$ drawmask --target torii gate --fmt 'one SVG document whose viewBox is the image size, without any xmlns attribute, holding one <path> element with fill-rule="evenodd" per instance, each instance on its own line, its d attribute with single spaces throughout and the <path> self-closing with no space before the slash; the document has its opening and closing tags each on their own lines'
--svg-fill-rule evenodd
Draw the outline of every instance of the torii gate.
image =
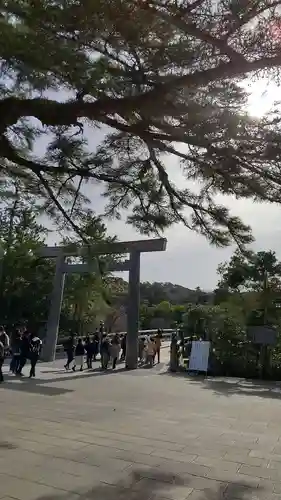
<svg viewBox="0 0 281 500">
<path fill-rule="evenodd" d="M 155 239 L 121 242 L 115 242 L 108 244 L 99 244 L 90 248 L 93 255 L 118 254 L 122 254 L 129 253 L 130 259 L 120 263 L 116 263 L 109 267 L 109 271 L 129 271 L 128 301 L 127 316 L 127 337 L 126 366 L 129 370 L 137 368 L 138 354 L 139 307 L 140 294 L 139 290 L 140 280 L 140 254 L 145 252 L 166 251 L 167 240 L 163 238 Z M 84 273 L 91 272 L 92 267 L 91 264 L 67 264 L 65 261 L 66 257 L 72 257 L 86 255 L 87 247 L 74 246 L 68 247 L 59 246 L 51 247 L 43 247 L 40 251 L 39 255 L 43 257 L 56 259 L 55 273 L 49 313 L 47 324 L 46 339 L 44 347 L 43 356 L 45 361 L 53 361 L 55 357 L 64 287 L 65 278 L 65 274 L 70 273 Z"/>
</svg>

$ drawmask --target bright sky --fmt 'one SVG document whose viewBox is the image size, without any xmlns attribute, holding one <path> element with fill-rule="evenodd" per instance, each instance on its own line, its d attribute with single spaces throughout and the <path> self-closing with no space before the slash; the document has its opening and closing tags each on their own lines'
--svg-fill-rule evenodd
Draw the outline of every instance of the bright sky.
<svg viewBox="0 0 281 500">
<path fill-rule="evenodd" d="M 280 100 L 280 86 L 277 86 L 277 84 L 269 83 L 265 80 L 261 80 L 253 83 L 249 82 L 246 83 L 245 88 L 251 93 L 248 103 L 249 113 L 257 117 L 261 117 L 272 108 L 274 102 Z"/>
</svg>

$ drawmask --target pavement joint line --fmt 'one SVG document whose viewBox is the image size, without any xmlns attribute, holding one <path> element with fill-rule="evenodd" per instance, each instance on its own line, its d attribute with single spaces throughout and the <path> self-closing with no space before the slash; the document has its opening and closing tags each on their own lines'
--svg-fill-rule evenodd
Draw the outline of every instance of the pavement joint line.
<svg viewBox="0 0 281 500">
<path fill-rule="evenodd" d="M 49 484 L 43 483 L 44 482 L 39 482 L 34 479 L 34 480 L 25 479 L 21 476 L 13 475 L 9 473 L 6 473 L 6 471 L 3 475 L 0 471 L 0 478 L 1 476 L 1 475 L 8 476 L 14 478 L 19 479 L 28 483 L 33 484 L 50 487 L 51 488 L 58 491 L 59 492 L 71 494 L 71 493 L 75 494 L 76 492 L 63 489 L 64 488 L 58 488 Z M 6 494 L 4 497 L 0 497 L 0 499 L 3 498 L 5 498 Z"/>
<path fill-rule="evenodd" d="M 171 441 L 165 440 L 159 438 L 155 438 L 154 441 L 163 443 L 172 444 L 179 444 L 175 441 Z M 86 441 L 80 441 L 79 438 L 78 439 L 74 439 L 73 441 L 77 442 L 85 443 L 85 445 L 86 446 L 90 445 L 103 446 L 107 446 L 105 445 L 101 445 L 97 443 L 86 443 L 84 442 Z M 118 433 L 119 435 L 133 437 L 141 438 L 144 437 L 137 434 L 126 434 L 119 432 Z M 51 433 L 41 432 L 39 433 L 45 436 L 53 436 L 55 435 L 50 432 Z M 107 434 L 111 434 L 114 436 L 116 436 L 116 432 L 114 431 L 104 431 Z M 28 436 L 24 437 L 19 436 L 21 437 L 18 438 L 27 441 L 31 440 Z M 57 436 L 60 439 L 65 439 L 63 440 L 69 441 L 69 437 Z M 17 428 L 25 432 L 32 432 L 32 429 L 28 430 L 27 430 L 23 428 Z M 114 438 L 115 441 L 126 442 L 125 440 L 119 439 L 118 440 L 118 436 Z M 103 432 L 102 428 L 95 428 L 95 430 Z M 39 417 L 38 416 L 37 420 L 41 421 L 43 419 Z M 189 445 L 183 445 L 183 449 L 184 449 Z M 149 442 L 149 438 L 144 438 L 142 439 L 147 439 Z M 33 441 L 36 442 L 41 442 L 39 441 Z M 62 422 L 54 421 L 60 423 Z M 33 418 L 35 417 L 31 417 L 29 418 Z M 139 443 L 135 443 L 136 445 Z M 83 432 L 80 433 L 83 434 Z M 87 436 L 87 434 L 84 435 Z M 250 449 L 249 452 L 251 451 Z"/>
</svg>

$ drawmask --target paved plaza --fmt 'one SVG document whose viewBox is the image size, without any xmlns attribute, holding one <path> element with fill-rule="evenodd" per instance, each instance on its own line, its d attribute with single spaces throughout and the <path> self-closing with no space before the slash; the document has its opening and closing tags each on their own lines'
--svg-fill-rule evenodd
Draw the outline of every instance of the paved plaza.
<svg viewBox="0 0 281 500">
<path fill-rule="evenodd" d="M 236 380 L 216 379 L 205 380 L 194 377 L 173 376 L 167 372 L 165 364 L 148 369 L 127 372 L 121 367 L 114 373 L 103 374 L 95 368 L 92 372 L 64 373 L 62 359 L 52 364 L 40 364 L 36 380 L 18 380 L 9 375 L 0 389 L 0 499 L 38 500 L 166 500 L 281 499 L 281 393 L 277 387 Z"/>
</svg>

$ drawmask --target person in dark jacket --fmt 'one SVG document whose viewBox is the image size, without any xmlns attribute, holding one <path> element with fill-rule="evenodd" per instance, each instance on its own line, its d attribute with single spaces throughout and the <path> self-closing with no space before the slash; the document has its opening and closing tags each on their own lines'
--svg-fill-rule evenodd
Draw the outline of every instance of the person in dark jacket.
<svg viewBox="0 0 281 500">
<path fill-rule="evenodd" d="M 8 336 L 5 331 L 4 327 L 2 325 L 0 328 L 0 382 L 1 384 L 4 380 L 2 369 L 4 363 L 5 357 L 9 349 L 9 344 L 10 346 L 9 340 L 10 340 Z"/>
<path fill-rule="evenodd" d="M 105 335 L 104 335 L 102 340 L 100 348 L 101 360 L 101 365 L 102 369 L 107 370 L 110 357 L 110 343 L 108 337 Z"/>
<path fill-rule="evenodd" d="M 21 344 L 22 334 L 20 329 L 18 328 L 11 337 L 11 346 L 12 358 L 10 364 L 10 371 L 14 373 L 16 373 L 18 370 L 20 364 Z"/>
<path fill-rule="evenodd" d="M 100 335 L 98 329 L 96 329 L 93 339 L 93 360 L 96 361 L 96 358 L 99 353 L 100 343 Z"/>
<path fill-rule="evenodd" d="M 84 358 L 85 352 L 85 348 L 83 342 L 81 338 L 79 338 L 78 341 L 77 345 L 75 349 L 75 363 L 72 369 L 74 372 L 76 369 L 77 364 L 79 366 L 80 364 L 80 371 L 83 371 Z"/>
<path fill-rule="evenodd" d="M 115 369 L 116 367 L 117 362 L 119 358 L 120 348 L 120 342 L 119 337 L 116 333 L 113 338 L 111 344 L 110 353 L 111 351 L 112 365 L 112 369 Z"/>
<path fill-rule="evenodd" d="M 90 369 L 92 368 L 93 355 L 93 351 L 94 347 L 93 343 L 90 337 L 88 335 L 85 340 L 85 346 L 86 356 L 87 368 Z"/>
<path fill-rule="evenodd" d="M 126 356 L 126 343 L 127 341 L 126 334 L 124 335 L 123 336 L 121 340 L 121 351 L 122 349 L 121 356 L 121 360 L 125 360 Z"/>
<path fill-rule="evenodd" d="M 0 340 L 0 382 L 1 384 L 4 380 L 3 371 L 2 373 L 2 368 L 4 363 L 5 355 L 5 350 L 4 345 Z"/>
<path fill-rule="evenodd" d="M 104 331 L 104 322 L 102 321 L 100 321 L 100 325 L 99 329 L 100 339 L 102 339 L 105 332 Z"/>
<path fill-rule="evenodd" d="M 138 350 L 139 362 L 142 363 L 143 363 L 145 355 L 145 344 L 144 339 L 143 337 L 139 337 L 138 344 Z"/>
<path fill-rule="evenodd" d="M 20 345 L 20 354 L 19 365 L 16 374 L 20 376 L 22 376 L 22 370 L 24 367 L 28 358 L 29 358 L 30 350 L 30 335 L 26 328 L 25 328 L 22 335 Z"/>
<path fill-rule="evenodd" d="M 67 361 L 65 365 L 64 366 L 66 370 L 69 370 L 70 366 L 74 359 L 75 343 L 75 337 L 74 335 L 70 335 L 67 341 L 65 342 L 64 347 L 65 352 L 67 356 Z"/>
<path fill-rule="evenodd" d="M 157 358 L 157 362 L 159 365 L 160 361 L 161 343 L 162 336 L 162 332 L 159 328 L 158 330 L 154 340 L 155 342 L 156 352 Z"/>
<path fill-rule="evenodd" d="M 42 346 L 42 342 L 37 335 L 33 333 L 30 336 L 29 355 L 31 366 L 29 378 L 35 377 L 35 368 L 37 363 L 40 356 Z"/>
</svg>

